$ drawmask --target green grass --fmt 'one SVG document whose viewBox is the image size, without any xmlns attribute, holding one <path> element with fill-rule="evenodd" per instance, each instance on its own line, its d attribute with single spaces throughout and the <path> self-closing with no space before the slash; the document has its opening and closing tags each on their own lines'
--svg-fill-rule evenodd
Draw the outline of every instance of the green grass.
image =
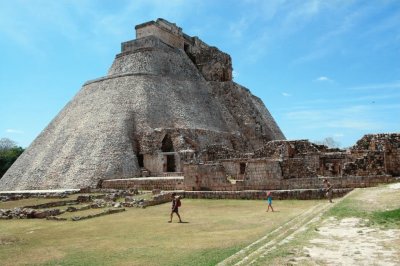
<svg viewBox="0 0 400 266">
<path fill-rule="evenodd" d="M 24 220 L 0 220 L 0 265 L 152 265 L 213 265 L 227 257 L 256 240 L 275 228 L 298 215 L 314 205 L 316 201 L 274 201 L 274 207 L 278 212 L 270 213 L 265 212 L 267 207 L 265 201 L 239 200 L 196 200 L 184 199 L 180 212 L 183 220 L 188 223 L 178 224 L 176 216 L 171 224 L 167 223 L 169 218 L 170 204 L 164 204 L 144 209 L 136 208 L 127 208 L 126 212 L 75 222 L 70 221 Z"/>
<path fill-rule="evenodd" d="M 380 225 L 384 225 L 386 227 L 399 227 L 400 229 L 400 208 L 397 208 L 399 209 L 384 211 L 377 211 L 372 213 L 370 217 L 371 221 Z"/>
<path fill-rule="evenodd" d="M 370 214 L 369 212 L 360 208 L 360 202 L 356 200 L 348 198 L 347 198 L 332 208 L 327 211 L 324 215 L 326 217 L 333 216 L 339 219 L 351 217 L 356 217 L 365 219 L 369 218 Z"/>
<path fill-rule="evenodd" d="M 329 210 L 325 215 L 325 217 L 333 216 L 339 219 L 351 217 L 362 218 L 367 226 L 382 226 L 386 228 L 400 228 L 400 208 L 393 208 L 400 205 L 400 199 L 398 195 L 399 193 L 395 191 L 389 191 L 381 192 L 386 189 L 384 186 L 365 189 L 360 189 Z M 373 201 L 370 197 L 374 197 Z"/>
</svg>

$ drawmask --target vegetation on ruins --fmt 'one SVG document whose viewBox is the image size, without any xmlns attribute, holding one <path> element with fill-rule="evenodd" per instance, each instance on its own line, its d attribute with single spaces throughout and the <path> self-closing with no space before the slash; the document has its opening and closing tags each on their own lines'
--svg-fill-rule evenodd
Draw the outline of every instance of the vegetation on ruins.
<svg viewBox="0 0 400 266">
<path fill-rule="evenodd" d="M 4 174 L 11 166 L 22 153 L 23 153 L 24 149 L 21 147 L 17 146 L 17 144 L 13 141 L 7 138 L 4 138 L 0 139 L 0 179 Z"/>
</svg>

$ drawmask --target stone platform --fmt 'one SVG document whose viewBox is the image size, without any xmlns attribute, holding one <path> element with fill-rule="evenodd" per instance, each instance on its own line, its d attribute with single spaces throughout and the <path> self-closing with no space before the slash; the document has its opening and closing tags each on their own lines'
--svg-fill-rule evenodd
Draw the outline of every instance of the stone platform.
<svg viewBox="0 0 400 266">
<path fill-rule="evenodd" d="M 101 184 L 101 188 L 106 189 L 128 189 L 151 190 L 155 189 L 166 190 L 184 190 L 184 176 L 169 176 L 167 177 L 153 177 L 137 178 L 121 179 L 103 180 Z"/>
</svg>

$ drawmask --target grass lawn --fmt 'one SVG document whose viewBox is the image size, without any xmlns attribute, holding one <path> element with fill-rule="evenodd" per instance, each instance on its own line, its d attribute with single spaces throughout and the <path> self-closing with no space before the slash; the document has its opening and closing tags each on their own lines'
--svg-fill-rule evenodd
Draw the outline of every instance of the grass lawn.
<svg viewBox="0 0 400 266">
<path fill-rule="evenodd" d="M 274 201 L 275 213 L 266 212 L 266 201 L 237 200 L 197 200 L 183 199 L 180 211 L 182 218 L 186 223 L 178 224 L 176 216 L 171 224 L 167 223 L 169 218 L 170 204 L 166 204 L 145 208 L 147 209 L 127 208 L 126 212 L 76 222 L 68 221 L 51 221 L 34 219 L 26 220 L 0 220 L 0 265 L 22 265 L 26 264 L 41 265 L 213 265 L 239 250 L 285 222 L 295 217 L 314 205 L 317 201 Z M 25 200 L 22 205 L 35 204 Z M 0 208 L 6 208 L 6 203 L 0 203 Z"/>
</svg>

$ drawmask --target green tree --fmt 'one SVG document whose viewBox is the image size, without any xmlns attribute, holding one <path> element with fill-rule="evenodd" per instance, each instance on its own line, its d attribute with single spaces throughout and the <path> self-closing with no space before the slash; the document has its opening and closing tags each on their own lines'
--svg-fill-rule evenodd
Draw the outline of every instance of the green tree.
<svg viewBox="0 0 400 266">
<path fill-rule="evenodd" d="M 23 152 L 25 150 L 21 147 L 18 147 L 17 144 L 13 141 L 7 138 L 4 138 L 0 139 L 0 179 L 10 167 Z"/>
</svg>

